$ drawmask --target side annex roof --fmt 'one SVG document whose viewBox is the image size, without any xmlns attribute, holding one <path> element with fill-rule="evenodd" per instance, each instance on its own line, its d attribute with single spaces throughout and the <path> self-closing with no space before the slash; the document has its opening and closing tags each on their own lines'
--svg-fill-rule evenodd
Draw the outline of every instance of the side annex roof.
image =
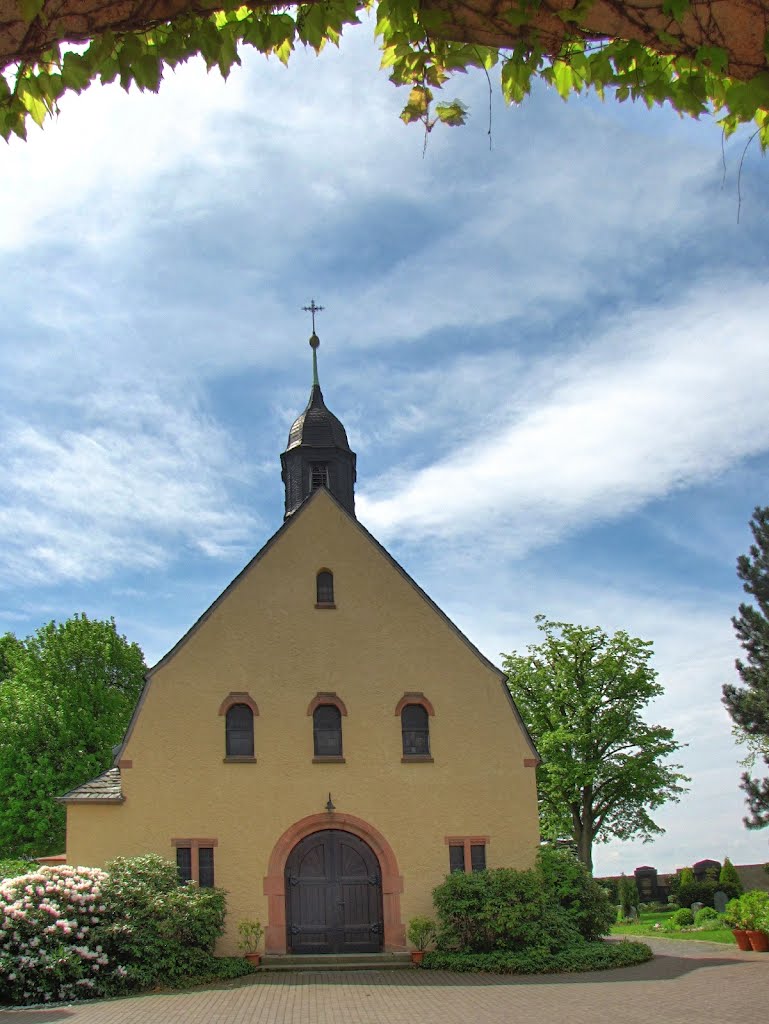
<svg viewBox="0 0 769 1024">
<path fill-rule="evenodd" d="M 125 799 L 121 787 L 121 773 L 119 767 L 112 767 L 97 777 L 73 789 L 61 796 L 56 798 L 57 802 L 66 803 L 122 803 Z"/>
</svg>

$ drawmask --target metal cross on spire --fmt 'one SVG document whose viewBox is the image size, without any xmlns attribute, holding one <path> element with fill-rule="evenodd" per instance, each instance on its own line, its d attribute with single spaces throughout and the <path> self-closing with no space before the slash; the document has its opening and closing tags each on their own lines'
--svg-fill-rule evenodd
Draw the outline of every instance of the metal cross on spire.
<svg viewBox="0 0 769 1024">
<path fill-rule="evenodd" d="M 312 326 L 313 334 L 315 334 L 315 315 L 316 313 L 324 310 L 324 307 L 316 305 L 313 298 L 309 306 L 302 307 L 303 311 L 311 312 L 312 318 Z"/>
</svg>

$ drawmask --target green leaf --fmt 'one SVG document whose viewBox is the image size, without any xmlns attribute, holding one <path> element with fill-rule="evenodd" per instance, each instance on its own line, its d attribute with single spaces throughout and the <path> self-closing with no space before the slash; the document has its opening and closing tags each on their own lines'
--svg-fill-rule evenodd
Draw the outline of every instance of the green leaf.
<svg viewBox="0 0 769 1024">
<path fill-rule="evenodd" d="M 571 66 L 563 62 L 558 62 L 553 65 L 553 77 L 554 83 L 559 94 L 564 100 L 568 99 L 569 95 L 575 88 L 575 78 L 573 70 Z"/>
<path fill-rule="evenodd" d="M 133 63 L 133 73 L 135 82 L 142 90 L 147 89 L 154 92 L 157 92 L 162 75 L 161 65 L 157 55 L 148 53 L 141 56 Z"/>
<path fill-rule="evenodd" d="M 412 123 L 421 120 L 426 117 L 429 111 L 429 107 L 433 97 L 432 91 L 422 86 L 414 86 L 409 95 L 409 99 L 400 116 L 404 123 Z"/>
<path fill-rule="evenodd" d="M 460 100 L 454 100 L 453 102 L 447 103 L 440 103 L 436 105 L 435 110 L 437 116 L 442 123 L 451 126 L 460 126 L 465 124 L 467 112 L 466 106 Z"/>
<path fill-rule="evenodd" d="M 501 82 L 504 98 L 509 103 L 520 103 L 530 91 L 533 68 L 512 58 L 503 63 L 501 75 Z"/>
<path fill-rule="evenodd" d="M 71 52 L 65 52 L 62 63 L 62 80 L 65 87 L 74 91 L 79 92 L 90 84 L 92 75 L 87 63 L 82 56 Z"/>
<path fill-rule="evenodd" d="M 22 83 L 19 88 L 18 93 L 22 103 L 38 126 L 42 127 L 44 121 L 48 113 L 48 109 L 40 94 L 39 88 L 36 80 L 32 79 Z"/>
</svg>

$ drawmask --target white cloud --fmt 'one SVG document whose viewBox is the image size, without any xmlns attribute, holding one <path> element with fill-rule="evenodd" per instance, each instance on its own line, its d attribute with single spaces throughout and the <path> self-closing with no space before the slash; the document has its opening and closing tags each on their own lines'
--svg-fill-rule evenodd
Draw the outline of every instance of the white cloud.
<svg viewBox="0 0 769 1024">
<path fill-rule="evenodd" d="M 101 579 L 121 569 L 160 567 L 188 544 L 212 558 L 241 548 L 254 519 L 222 494 L 221 486 L 244 473 L 237 460 L 237 448 L 224 432 L 170 386 L 163 392 L 146 386 L 140 393 L 135 382 L 131 388 L 97 388 L 80 399 L 80 426 L 58 430 L 54 422 L 38 425 L 30 420 L 6 418 L 0 437 L 0 454 L 5 470 L 0 496 L 0 535 L 3 539 L 2 569 L 5 582 Z"/>
<path fill-rule="evenodd" d="M 475 440 L 420 471 L 384 484 L 375 481 L 359 498 L 360 518 L 380 536 L 445 537 L 475 531 L 475 524 L 506 529 L 509 553 L 519 554 L 550 542 L 586 523 L 609 520 L 680 487 L 712 477 L 745 456 L 765 450 L 769 443 L 769 425 L 763 412 L 769 400 L 769 352 L 763 340 L 769 304 L 764 287 L 748 284 L 733 289 L 727 302 L 711 283 L 693 289 L 675 304 L 627 313 L 603 328 L 597 340 L 560 359 L 541 359 L 526 410 L 498 405 L 496 431 L 483 430 Z M 744 401 L 745 382 L 751 381 L 751 401 Z"/>
</svg>

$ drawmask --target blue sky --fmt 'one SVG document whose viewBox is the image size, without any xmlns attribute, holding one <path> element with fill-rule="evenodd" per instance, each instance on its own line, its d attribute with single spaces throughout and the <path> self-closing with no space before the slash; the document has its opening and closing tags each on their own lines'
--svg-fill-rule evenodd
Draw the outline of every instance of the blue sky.
<svg viewBox="0 0 769 1024">
<path fill-rule="evenodd" d="M 283 521 L 279 454 L 310 385 L 309 319 L 300 309 L 313 297 L 326 308 L 319 318 L 321 380 L 329 407 L 344 421 L 358 458 L 358 517 L 491 659 L 536 641 L 535 613 L 654 640 L 656 668 L 666 691 L 648 717 L 676 728 L 692 791 L 657 816 L 668 832 L 653 844 L 611 844 L 596 848 L 596 871 L 612 873 L 649 862 L 666 871 L 707 856 L 749 863 L 768 860 L 767 835 L 744 830 L 738 750 L 719 699 L 739 651 L 729 621 L 741 597 L 734 559 L 747 548 L 752 507 L 769 502 L 769 293 L 766 288 L 766 169 L 754 144 L 744 162 L 738 223 L 737 169 L 747 134 L 724 146 L 713 122 L 682 121 L 674 113 L 576 97 L 567 104 L 542 87 L 521 108 L 506 108 L 494 94 L 490 150 L 486 77 L 464 76 L 446 90 L 471 106 L 466 128 L 434 130 L 423 158 L 421 132 L 397 119 L 405 98 L 380 72 L 369 26 L 347 32 L 340 51 L 295 55 L 288 68 L 248 53 L 226 84 L 195 63 L 170 74 L 158 97 L 98 88 L 62 105 L 61 119 L 0 152 L 0 630 L 25 635 L 50 618 L 114 615 L 120 630 L 158 661 Z"/>
</svg>

